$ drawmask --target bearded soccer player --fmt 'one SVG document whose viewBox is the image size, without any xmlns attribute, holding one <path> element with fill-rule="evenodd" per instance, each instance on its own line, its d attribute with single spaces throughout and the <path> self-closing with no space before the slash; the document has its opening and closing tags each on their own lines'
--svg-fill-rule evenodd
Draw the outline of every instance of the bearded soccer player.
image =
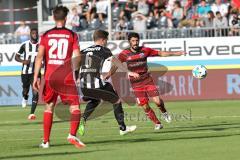
<svg viewBox="0 0 240 160">
<path fill-rule="evenodd" d="M 53 14 L 56 25 L 54 28 L 47 31 L 41 36 L 38 55 L 37 54 L 35 65 L 34 80 L 33 85 L 35 90 L 39 91 L 40 85 L 37 73 L 39 73 L 41 67 L 41 63 L 44 58 L 45 64 L 45 73 L 44 77 L 45 81 L 45 84 L 43 92 L 43 100 L 45 101 L 46 105 L 43 117 L 43 129 L 44 133 L 43 137 L 43 141 L 40 145 L 41 148 L 49 148 L 50 144 L 50 136 L 53 119 L 53 115 L 54 107 L 59 96 L 64 104 L 69 104 L 71 116 L 70 117 L 70 132 L 67 138 L 68 142 L 74 145 L 78 148 L 84 147 L 86 145 L 80 141 L 76 136 L 80 121 L 80 111 L 79 107 L 80 103 L 76 85 L 74 79 L 72 65 L 72 61 L 71 61 L 73 54 L 77 57 L 80 57 L 80 51 L 78 39 L 77 34 L 70 30 L 65 28 L 66 18 L 69 11 L 66 7 L 58 6 L 53 9 Z M 75 70 L 79 70 L 80 62 L 80 58 L 74 60 L 78 65 Z M 65 77 L 64 76 L 64 71 L 69 71 Z M 57 89 L 63 89 L 60 91 Z M 63 70 L 58 70 L 60 68 Z"/>
<path fill-rule="evenodd" d="M 130 81 L 133 89 L 134 94 L 135 94 L 138 105 L 143 107 L 145 113 L 148 117 L 155 125 L 155 130 L 159 130 L 163 128 L 163 126 L 151 108 L 148 103 L 149 102 L 149 98 L 150 96 L 153 100 L 153 101 L 163 114 L 163 118 L 164 118 L 166 122 L 170 123 L 171 122 L 171 118 L 166 109 L 164 103 L 159 94 L 157 87 L 154 83 L 153 79 L 148 71 L 147 60 L 148 57 L 158 56 L 162 57 L 171 56 L 180 56 L 186 54 L 183 52 L 171 52 L 159 51 L 149 48 L 141 46 L 139 46 L 139 42 L 140 38 L 138 33 L 132 33 L 128 34 L 128 39 L 130 46 L 130 48 L 124 50 L 120 53 L 118 57 L 121 62 L 126 62 L 127 66 L 130 71 L 138 73 L 140 75 L 139 78 L 130 77 Z"/>
</svg>

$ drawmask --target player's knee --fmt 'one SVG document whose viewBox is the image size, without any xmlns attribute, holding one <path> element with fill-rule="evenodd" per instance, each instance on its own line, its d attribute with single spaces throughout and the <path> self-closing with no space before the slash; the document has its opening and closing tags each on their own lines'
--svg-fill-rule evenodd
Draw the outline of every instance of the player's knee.
<svg viewBox="0 0 240 160">
<path fill-rule="evenodd" d="M 70 113 L 80 112 L 80 109 L 78 105 L 74 105 L 70 106 Z"/>
<path fill-rule="evenodd" d="M 48 112 L 53 113 L 54 109 L 54 105 L 55 105 L 52 101 L 51 103 L 47 103 L 45 107 L 45 112 Z"/>
<path fill-rule="evenodd" d="M 157 98 L 153 98 L 153 102 L 158 106 L 162 105 L 163 104 L 163 100 L 159 97 L 155 97 Z"/>
<path fill-rule="evenodd" d="M 120 104 L 121 102 L 121 100 L 119 99 L 117 100 L 112 104 Z"/>
<path fill-rule="evenodd" d="M 164 102 L 160 97 L 158 103 L 156 103 L 156 105 L 161 107 L 164 106 Z"/>
<path fill-rule="evenodd" d="M 46 110 L 45 108 L 44 113 L 51 113 L 52 114 L 54 112 L 50 110 Z"/>
<path fill-rule="evenodd" d="M 92 104 L 96 105 L 96 106 L 100 104 L 101 100 L 97 100 L 93 99 L 91 101 Z"/>
<path fill-rule="evenodd" d="M 46 107 L 44 111 L 45 112 L 53 113 L 53 108 L 49 107 Z"/>
<path fill-rule="evenodd" d="M 24 96 L 28 96 L 28 92 L 29 92 L 28 88 L 23 88 L 22 95 Z"/>
<path fill-rule="evenodd" d="M 35 102 L 38 102 L 39 96 L 38 92 L 33 92 L 33 96 L 32 100 Z"/>
<path fill-rule="evenodd" d="M 71 112 L 71 114 L 80 114 L 81 112 L 79 108 L 78 109 L 76 108 L 77 109 L 73 109 L 69 112 Z"/>
<path fill-rule="evenodd" d="M 113 95 L 105 96 L 103 99 L 103 100 L 109 102 L 113 104 L 115 104 L 119 103 L 120 99 L 118 95 L 116 94 L 111 94 Z"/>
<path fill-rule="evenodd" d="M 54 108 L 50 106 L 46 106 L 45 108 L 45 112 L 48 112 L 53 113 L 54 109 Z"/>
</svg>

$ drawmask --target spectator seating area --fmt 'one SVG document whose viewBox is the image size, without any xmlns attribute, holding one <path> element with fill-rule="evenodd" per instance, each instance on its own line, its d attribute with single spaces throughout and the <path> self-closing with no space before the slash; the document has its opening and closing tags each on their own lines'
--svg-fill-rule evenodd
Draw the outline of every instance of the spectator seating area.
<svg viewBox="0 0 240 160">
<path fill-rule="evenodd" d="M 112 36 L 114 40 L 122 40 L 126 39 L 126 32 L 133 31 L 141 33 L 142 38 L 150 38 L 154 39 L 159 38 L 176 38 L 199 37 L 228 36 L 240 36 L 240 9 L 230 0 L 112 0 L 111 7 L 112 11 L 111 15 L 112 19 Z M 91 40 L 92 32 L 97 29 L 108 29 L 108 0 L 80 0 L 75 4 L 69 7 L 70 11 L 67 22 L 67 26 L 76 32 L 80 35 L 80 40 L 85 41 Z M 0 34 L 0 43 L 4 42 L 1 39 L 10 35 L 6 34 Z M 14 42 L 14 40 L 8 41 L 6 37 L 4 43 Z M 14 39 L 14 34 L 12 34 L 12 35 Z"/>
</svg>

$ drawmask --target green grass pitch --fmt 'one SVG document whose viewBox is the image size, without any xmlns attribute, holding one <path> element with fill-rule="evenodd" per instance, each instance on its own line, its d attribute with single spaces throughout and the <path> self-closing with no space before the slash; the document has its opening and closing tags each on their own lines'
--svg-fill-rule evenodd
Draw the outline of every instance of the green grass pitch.
<svg viewBox="0 0 240 160">
<path fill-rule="evenodd" d="M 47 149 L 43 149 L 37 148 L 41 141 L 42 133 L 42 118 L 43 106 L 37 107 L 37 120 L 31 122 L 26 119 L 30 108 L 12 107 L 0 107 L 0 159 L 8 160 L 11 159 L 15 160 L 19 159 L 26 160 L 102 160 L 189 160 L 240 160 L 240 101 L 190 101 L 188 102 L 167 102 L 166 106 L 173 116 L 173 122 L 169 124 L 163 121 L 164 129 L 158 132 L 153 131 L 153 124 L 145 117 L 141 108 L 135 106 L 127 107 L 125 104 L 124 109 L 126 116 L 126 123 L 130 125 L 136 124 L 138 128 L 134 133 L 120 137 L 118 128 L 112 112 L 94 120 L 88 122 L 86 128 L 86 134 L 80 139 L 86 143 L 87 147 L 83 149 L 77 149 L 66 141 L 70 123 L 62 121 L 55 117 L 55 122 L 52 129 L 51 140 L 51 148 Z M 159 114 L 159 112 L 154 106 L 154 110 Z"/>
</svg>

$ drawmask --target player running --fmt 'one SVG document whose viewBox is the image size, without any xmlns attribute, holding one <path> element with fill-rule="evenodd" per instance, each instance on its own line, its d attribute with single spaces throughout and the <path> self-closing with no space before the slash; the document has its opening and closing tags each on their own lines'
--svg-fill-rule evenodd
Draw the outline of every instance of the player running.
<svg viewBox="0 0 240 160">
<path fill-rule="evenodd" d="M 86 108 L 83 115 L 83 120 L 80 125 L 79 130 L 79 134 L 83 135 L 85 131 L 84 127 L 85 123 L 88 119 L 91 114 L 99 104 L 100 104 L 101 100 L 109 102 L 114 105 L 113 106 L 115 118 L 118 123 L 120 130 L 120 135 L 123 135 L 132 132 L 136 129 L 136 126 L 126 126 L 124 120 L 124 114 L 121 101 L 119 97 L 113 88 L 113 86 L 102 77 L 101 78 L 101 74 L 104 62 L 109 60 L 115 64 L 119 64 L 124 69 L 120 61 L 114 58 L 110 50 L 106 47 L 108 39 L 108 35 L 109 33 L 103 30 L 95 30 L 93 37 L 94 41 L 94 45 L 89 47 L 81 52 L 82 56 L 82 60 L 80 72 L 80 78 L 79 78 L 81 90 L 84 96 L 84 100 L 88 101 Z M 132 76 L 136 78 L 139 76 L 137 73 L 129 72 L 129 76 Z M 125 66 L 125 70 L 127 73 L 127 69 Z"/>
<path fill-rule="evenodd" d="M 30 30 L 30 40 L 27 41 L 21 44 L 19 51 L 16 53 L 15 58 L 16 61 L 22 63 L 22 65 L 21 78 L 23 91 L 22 92 L 23 99 L 22 100 L 22 106 L 24 109 L 27 105 L 29 90 L 33 83 L 34 72 L 34 68 L 35 60 L 38 50 L 38 30 L 34 28 Z M 35 112 L 37 105 L 39 97 L 38 92 L 32 89 L 32 104 L 30 113 L 28 117 L 29 120 L 33 120 L 36 119 Z M 39 81 L 41 77 L 40 71 L 38 74 Z"/>
<path fill-rule="evenodd" d="M 165 57 L 166 56 L 180 56 L 186 54 L 183 52 L 169 52 L 153 50 L 153 49 L 141 46 L 139 46 L 139 35 L 140 34 L 132 32 L 134 33 L 129 33 L 128 37 L 129 45 L 130 43 L 130 48 L 124 50 L 120 53 L 118 57 L 121 62 L 126 62 L 127 66 L 130 71 L 138 73 L 141 76 L 138 78 L 130 77 L 130 80 L 134 94 L 135 94 L 138 105 L 143 107 L 144 110 L 149 119 L 155 124 L 155 130 L 159 130 L 163 128 L 163 126 L 156 116 L 154 112 L 151 108 L 148 103 L 150 96 L 153 100 L 153 101 L 157 106 L 163 114 L 163 117 L 167 123 L 171 122 L 171 118 L 169 114 L 168 114 L 163 101 L 160 97 L 157 87 L 154 83 L 153 79 L 148 71 L 147 60 L 148 57 L 157 56 Z M 116 70 L 112 72 L 114 73 Z"/>
<path fill-rule="evenodd" d="M 43 130 L 44 132 L 43 141 L 40 147 L 45 148 L 49 148 L 50 144 L 49 145 L 50 139 L 49 140 L 53 119 L 53 115 L 54 107 L 56 102 L 59 95 L 62 101 L 62 102 L 70 105 L 70 111 L 71 115 L 70 120 L 70 132 L 67 138 L 67 140 L 78 148 L 84 147 L 86 145 L 80 141 L 76 136 L 77 131 L 79 126 L 80 119 L 79 98 L 72 71 L 72 66 L 71 59 L 73 54 L 80 57 L 80 52 L 78 39 L 77 34 L 70 30 L 65 28 L 66 18 L 69 11 L 66 7 L 60 6 L 54 7 L 53 14 L 56 25 L 55 28 L 49 30 L 44 33 L 41 37 L 38 54 L 36 58 L 35 66 L 34 79 L 33 86 L 35 90 L 39 90 L 40 86 L 38 79 L 38 72 L 40 71 L 41 65 L 43 58 L 45 62 L 45 73 L 44 77 L 45 81 L 45 84 L 43 92 L 43 98 L 46 104 L 46 105 L 43 117 Z M 52 88 L 53 84 L 60 83 L 58 82 L 63 82 L 58 88 L 66 89 L 66 91 L 71 87 L 71 94 L 56 91 L 56 88 Z M 70 73 L 65 77 L 61 76 L 65 73 L 58 72 L 62 70 L 56 70 L 61 67 Z M 59 73 L 60 77 L 51 76 L 57 72 Z M 77 63 L 80 64 L 80 59 L 76 59 Z"/>
</svg>

